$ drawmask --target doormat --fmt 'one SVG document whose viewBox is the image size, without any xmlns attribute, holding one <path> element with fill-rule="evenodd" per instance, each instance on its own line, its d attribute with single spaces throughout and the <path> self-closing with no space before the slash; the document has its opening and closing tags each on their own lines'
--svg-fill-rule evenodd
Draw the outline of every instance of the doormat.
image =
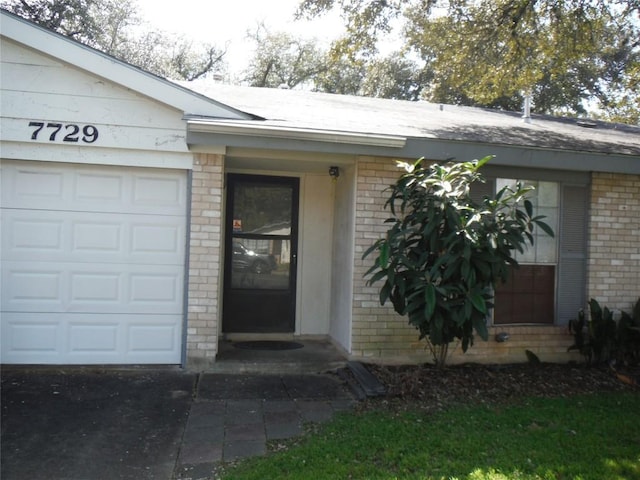
<svg viewBox="0 0 640 480">
<path fill-rule="evenodd" d="M 296 349 L 303 348 L 304 345 L 300 343 L 291 341 L 244 341 L 232 343 L 235 348 L 253 350 L 291 350 Z"/>
</svg>

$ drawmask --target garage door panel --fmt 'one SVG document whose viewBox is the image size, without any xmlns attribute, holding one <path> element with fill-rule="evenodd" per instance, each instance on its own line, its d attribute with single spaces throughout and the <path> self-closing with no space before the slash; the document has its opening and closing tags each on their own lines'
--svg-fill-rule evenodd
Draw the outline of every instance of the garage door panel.
<svg viewBox="0 0 640 480">
<path fill-rule="evenodd" d="M 185 221 L 183 217 L 165 217 L 135 214 L 131 215 L 80 212 L 3 209 L 2 252 L 3 259 L 51 262 L 66 262 L 70 261 L 92 263 L 118 262 L 127 263 L 149 263 L 183 266 L 185 255 Z"/>
<path fill-rule="evenodd" d="M 10 195 L 5 198 L 3 194 L 3 205 L 9 205 L 9 201 L 15 201 L 22 205 L 26 202 L 38 202 L 38 204 L 43 204 L 43 202 L 59 203 L 64 201 L 65 183 L 67 175 L 62 171 L 53 167 L 47 168 L 33 168 L 29 167 L 19 168 L 3 167 L 3 177 L 14 177 L 10 179 L 11 187 L 5 191 Z"/>
<path fill-rule="evenodd" d="M 51 355 L 56 355 L 59 349 L 59 345 L 61 341 L 58 335 L 63 333 L 59 331 L 57 322 L 52 321 L 40 320 L 31 317 L 21 318 L 21 314 L 14 314 L 6 313 L 3 316 L 2 331 L 2 358 L 3 362 L 13 356 L 27 356 L 33 353 Z"/>
<path fill-rule="evenodd" d="M 38 311 L 59 310 L 64 308 L 63 292 L 64 288 L 64 273 L 59 270 L 42 269 L 41 264 L 31 268 L 23 263 L 3 262 L 2 279 L 3 290 L 2 299 L 2 310 L 18 310 L 26 309 Z"/>
<path fill-rule="evenodd" d="M 180 339 L 181 319 L 180 315 L 120 315 L 116 318 L 108 315 L 92 314 L 50 314 L 8 313 L 2 323 L 2 363 L 38 364 L 54 364 L 58 363 L 73 364 L 113 364 L 122 363 L 122 359 L 126 357 L 128 363 L 179 363 L 181 351 Z"/>
<path fill-rule="evenodd" d="M 68 165 L 54 163 L 41 165 L 36 162 L 4 162 L 2 169 L 2 204 L 4 208 L 12 208 L 123 213 L 184 216 L 186 209 L 186 175 L 176 175 L 173 171 L 153 170 L 138 168 L 119 169 L 111 167 L 88 165 L 76 165 L 71 169 Z"/>
<path fill-rule="evenodd" d="M 2 279 L 1 305 L 2 313 L 2 361 L 6 363 L 57 364 L 180 363 L 182 343 L 186 225 L 187 176 L 185 171 L 12 161 L 2 161 L 1 243 Z"/>
<path fill-rule="evenodd" d="M 111 305 L 120 305 L 122 302 L 122 293 L 124 289 L 125 275 L 118 272 L 76 272 L 70 272 L 70 301 L 67 309 L 72 311 L 76 309 L 97 309 L 98 305 L 102 305 L 101 310 L 106 306 Z"/>
<path fill-rule="evenodd" d="M 150 307 L 157 308 L 158 302 L 170 308 L 172 305 L 180 307 L 178 300 L 181 296 L 181 278 L 177 275 L 170 273 L 159 273 L 153 274 L 147 273 L 131 274 L 129 292 L 132 305 L 137 305 L 141 308 Z"/>
<path fill-rule="evenodd" d="M 122 265 L 104 264 L 95 266 L 79 265 L 69 271 L 69 300 L 66 311 L 77 312 L 99 311 L 105 313 L 155 313 L 178 314 L 182 313 L 183 283 L 183 269 L 177 269 L 173 266 L 151 265 Z"/>
<path fill-rule="evenodd" d="M 125 176 L 109 173 L 98 170 L 94 173 L 80 171 L 70 177 L 73 179 L 74 187 L 71 197 L 73 204 L 82 204 L 84 209 L 86 204 L 94 206 L 100 203 L 105 203 L 111 205 L 119 205 L 126 203 L 126 181 Z"/>
<path fill-rule="evenodd" d="M 98 354 L 102 353 L 117 354 L 118 350 L 119 338 L 118 340 L 120 322 L 104 323 L 98 324 L 97 320 L 91 319 L 91 321 L 83 323 L 76 321 L 70 322 L 68 326 L 68 333 L 69 343 L 68 348 L 70 354 Z"/>
<path fill-rule="evenodd" d="M 178 330 L 175 324 L 168 322 L 163 325 L 157 322 L 154 324 L 145 324 L 139 321 L 133 322 L 129 325 L 128 334 L 129 351 L 141 355 L 155 355 L 164 352 L 174 352 L 180 348 L 176 341 Z"/>
<path fill-rule="evenodd" d="M 4 161 L 2 167 L 2 205 L 6 208 L 15 207 L 28 209 L 33 208 L 50 208 L 67 204 L 70 177 L 68 173 L 58 165 L 54 164 L 41 165 L 34 162 L 22 162 L 18 164 Z"/>
<path fill-rule="evenodd" d="M 87 255 L 87 262 L 91 259 L 95 260 L 97 255 L 113 254 L 120 255 L 126 255 L 126 244 L 123 240 L 123 232 L 126 227 L 121 220 L 110 219 L 111 215 L 103 214 L 99 222 L 95 220 L 95 215 L 90 215 L 94 218 L 90 220 L 86 218 L 88 214 L 76 214 L 74 220 L 69 220 L 70 228 L 71 232 L 70 237 L 70 242 L 66 246 L 66 252 L 73 255 L 77 259 L 79 254 L 83 254 Z M 78 217 L 85 217 L 84 221 Z"/>
<path fill-rule="evenodd" d="M 64 258 L 66 248 L 65 242 L 67 223 L 60 215 L 51 215 L 47 212 L 13 209 L 2 209 L 2 260 L 10 259 L 15 260 L 23 259 L 27 260 L 48 259 L 56 260 Z"/>
<path fill-rule="evenodd" d="M 14 216 L 14 212 L 8 210 L 3 212 L 5 219 L 3 233 L 7 238 L 7 241 L 3 242 L 3 254 L 10 257 L 12 253 L 21 251 L 30 258 L 33 255 L 42 252 L 46 252 L 50 255 L 60 255 L 62 252 L 62 243 L 64 224 L 63 220 L 57 220 L 50 218 L 45 218 L 41 215 L 32 216 L 23 214 L 19 217 Z M 5 251 L 4 248 L 10 249 L 12 251 Z"/>
<path fill-rule="evenodd" d="M 156 208 L 160 206 L 164 208 L 179 208 L 184 207 L 184 193 L 185 184 L 182 179 L 168 177 L 155 174 L 153 175 L 146 173 L 135 174 L 132 179 L 133 183 L 132 193 L 133 192 L 132 204 L 142 208 L 150 206 Z"/>
<path fill-rule="evenodd" d="M 151 253 L 155 257 L 159 254 L 164 254 L 170 257 L 184 258 L 185 239 L 185 231 L 182 223 L 166 221 L 163 223 L 159 221 L 149 221 L 138 223 L 131 225 L 131 234 L 130 251 L 132 256 L 137 256 L 141 261 Z"/>
<path fill-rule="evenodd" d="M 113 314 L 118 313 L 158 313 L 179 314 L 182 310 L 183 286 L 183 269 L 177 269 L 173 266 L 117 264 L 79 264 L 67 263 L 64 269 L 53 270 L 54 265 L 41 262 L 23 262 L 3 262 L 3 280 L 2 310 L 6 312 L 97 312 Z"/>
</svg>

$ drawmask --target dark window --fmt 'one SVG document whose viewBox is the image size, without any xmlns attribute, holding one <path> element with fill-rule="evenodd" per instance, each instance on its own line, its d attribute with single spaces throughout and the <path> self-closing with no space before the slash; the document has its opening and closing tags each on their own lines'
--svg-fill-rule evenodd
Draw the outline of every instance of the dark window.
<svg viewBox="0 0 640 480">
<path fill-rule="evenodd" d="M 521 324 L 525 323 L 538 324 L 554 324 L 555 272 L 555 265 L 525 265 L 521 264 L 518 268 L 512 269 L 507 283 L 497 285 L 495 293 L 494 324 Z"/>
</svg>

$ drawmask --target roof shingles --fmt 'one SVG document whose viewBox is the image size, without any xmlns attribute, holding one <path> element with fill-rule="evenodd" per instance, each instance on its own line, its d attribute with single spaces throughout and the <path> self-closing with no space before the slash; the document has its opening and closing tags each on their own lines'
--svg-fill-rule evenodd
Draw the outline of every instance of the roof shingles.
<svg viewBox="0 0 640 480">
<path fill-rule="evenodd" d="M 324 131 L 341 131 L 349 133 L 361 133 L 472 142 L 635 156 L 640 155 L 640 127 L 602 122 L 589 122 L 590 129 L 580 126 L 578 120 L 533 114 L 532 123 L 525 123 L 519 113 L 479 108 L 437 104 L 421 101 L 417 102 L 332 94 L 295 90 L 260 88 L 226 85 L 204 80 L 181 84 L 186 87 L 224 104 L 264 118 L 260 124 L 285 128 L 303 128 Z"/>
</svg>

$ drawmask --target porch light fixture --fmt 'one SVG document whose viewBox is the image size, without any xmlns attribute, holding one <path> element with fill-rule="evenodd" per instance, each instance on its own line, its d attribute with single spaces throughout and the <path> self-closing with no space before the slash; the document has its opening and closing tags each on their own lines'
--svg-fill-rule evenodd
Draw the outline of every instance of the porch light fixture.
<svg viewBox="0 0 640 480">
<path fill-rule="evenodd" d="M 330 166 L 329 169 L 329 174 L 333 179 L 337 179 L 338 178 L 340 174 L 339 167 L 337 166 Z"/>
</svg>

